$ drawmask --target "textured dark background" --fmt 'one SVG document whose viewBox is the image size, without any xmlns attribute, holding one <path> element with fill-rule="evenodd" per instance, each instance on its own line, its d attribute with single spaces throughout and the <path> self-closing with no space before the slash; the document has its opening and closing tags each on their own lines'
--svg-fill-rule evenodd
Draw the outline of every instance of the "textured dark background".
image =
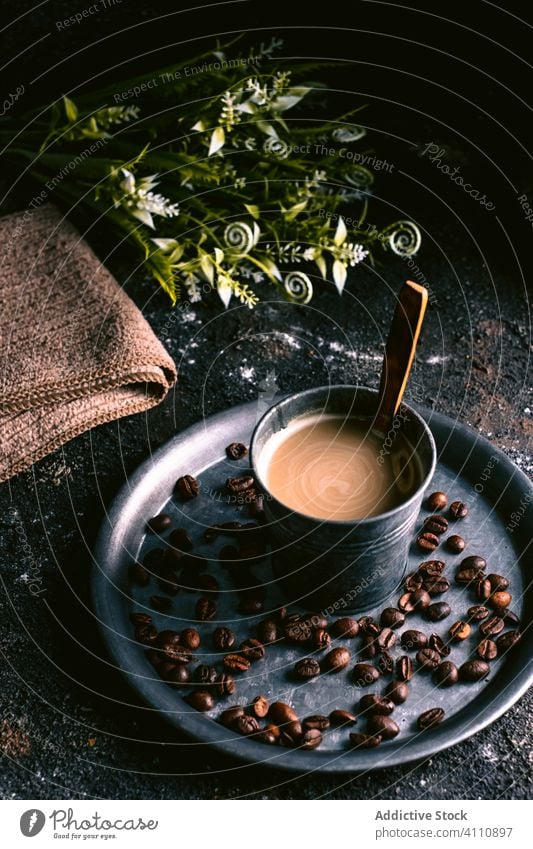
<svg viewBox="0 0 533 849">
<path fill-rule="evenodd" d="M 356 269 L 341 300 L 325 286 L 307 308 L 277 301 L 266 286 L 258 309 L 234 308 L 224 313 L 214 298 L 175 320 L 164 297 L 142 278 L 132 279 L 126 287 L 176 361 L 180 374 L 177 388 L 163 405 L 146 415 L 123 419 L 78 438 L 0 489 L 0 571 L 2 582 L 0 693 L 0 793 L 3 798 L 236 798 L 527 798 L 532 774 L 531 693 L 490 728 L 463 744 L 418 765 L 347 779 L 287 776 L 230 762 L 184 741 L 148 714 L 99 657 L 103 652 L 89 607 L 90 549 L 107 503 L 138 463 L 174 433 L 204 415 L 257 396 L 259 382 L 273 369 L 281 392 L 341 380 L 376 385 L 383 342 L 396 294 L 408 273 L 402 260 L 386 255 L 375 268 Z M 531 70 L 526 61 L 532 21 L 524 21 L 523 3 L 507 3 L 504 11 L 491 3 L 449 4 L 438 19 L 433 3 L 411 3 L 411 9 L 392 3 L 357 2 L 309 11 L 303 4 L 228 3 L 186 12 L 174 4 L 122 1 L 64 32 L 55 23 L 85 7 L 85 2 L 31 4 L 2 2 L 3 93 L 25 84 L 24 108 L 85 85 L 97 85 L 100 74 L 119 78 L 162 65 L 212 44 L 217 33 L 256 30 L 245 36 L 251 43 L 282 35 L 286 56 L 319 56 L 350 60 L 327 71 L 330 88 L 351 93 L 331 97 L 369 105 L 364 115 L 376 154 L 394 163 L 393 173 L 379 177 L 369 219 L 381 223 L 391 219 L 390 203 L 420 224 L 426 237 L 416 262 L 436 294 L 420 343 L 415 372 L 417 399 L 477 428 L 531 475 L 532 399 L 529 365 L 531 345 L 527 282 L 531 231 L 516 197 L 531 190 L 527 96 L 531 89 Z M 448 156 L 497 207 L 492 213 L 464 194 L 418 154 L 429 141 L 444 145 Z M 35 600 L 23 580 L 30 557 L 42 567 L 44 594 Z M 24 206 L 26 187 L 4 200 L 4 211 Z M 130 270 L 120 257 L 112 267 L 120 280 Z"/>
</svg>

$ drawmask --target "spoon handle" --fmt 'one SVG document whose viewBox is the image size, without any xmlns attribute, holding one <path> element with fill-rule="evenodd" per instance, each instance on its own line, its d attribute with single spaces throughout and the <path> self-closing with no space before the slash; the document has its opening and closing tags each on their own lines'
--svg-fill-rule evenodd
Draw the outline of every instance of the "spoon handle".
<svg viewBox="0 0 533 849">
<path fill-rule="evenodd" d="M 379 391 L 379 405 L 373 430 L 383 435 L 387 434 L 391 426 L 393 418 L 399 408 L 409 376 L 428 301 L 428 292 L 426 288 L 412 281 L 407 281 L 401 289 L 390 328 L 386 346 Z"/>
</svg>

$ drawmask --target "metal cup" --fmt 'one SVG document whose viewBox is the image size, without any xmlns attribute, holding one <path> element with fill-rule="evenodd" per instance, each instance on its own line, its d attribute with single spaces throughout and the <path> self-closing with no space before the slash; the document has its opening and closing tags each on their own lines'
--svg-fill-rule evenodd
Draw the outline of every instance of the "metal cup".
<svg viewBox="0 0 533 849">
<path fill-rule="evenodd" d="M 264 505 L 272 546 L 272 566 L 275 577 L 292 603 L 322 610 L 330 615 L 343 610 L 363 610 L 376 606 L 393 593 L 405 576 L 406 562 L 413 531 L 425 490 L 432 478 L 436 464 L 436 446 L 429 427 L 409 405 L 402 404 L 389 433 L 384 437 L 384 446 L 392 445 L 398 431 L 405 435 L 414 449 L 422 468 L 421 483 L 407 500 L 386 513 L 354 521 L 318 519 L 292 510 L 272 496 L 262 478 L 259 461 L 261 453 L 269 438 L 290 424 L 295 418 L 319 413 L 356 416 L 368 419 L 370 427 L 376 413 L 378 404 L 378 391 L 369 388 L 342 385 L 314 388 L 286 397 L 268 410 L 258 423 L 252 436 L 250 452 L 252 465 L 258 486 L 264 496 Z"/>
</svg>

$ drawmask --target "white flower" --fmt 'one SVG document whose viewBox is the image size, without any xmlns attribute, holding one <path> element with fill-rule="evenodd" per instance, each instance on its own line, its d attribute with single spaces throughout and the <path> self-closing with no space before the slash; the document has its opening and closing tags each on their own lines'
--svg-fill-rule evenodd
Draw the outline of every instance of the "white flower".
<svg viewBox="0 0 533 849">
<path fill-rule="evenodd" d="M 304 250 L 303 255 L 303 259 L 307 261 L 311 261 L 315 259 L 315 248 L 311 247 L 309 247 Z"/>
<path fill-rule="evenodd" d="M 152 215 L 156 215 L 166 218 L 171 218 L 179 215 L 179 204 L 173 204 L 161 194 L 156 194 L 152 190 L 158 183 L 156 179 L 158 175 L 150 175 L 137 181 L 131 171 L 121 167 L 123 178 L 118 185 L 123 194 L 118 197 L 114 195 L 115 207 L 122 206 L 126 208 L 132 216 L 151 228 L 155 228 Z"/>
<path fill-rule="evenodd" d="M 359 263 L 365 259 L 369 252 L 364 249 L 362 245 L 358 244 L 349 243 L 345 248 L 346 252 L 346 257 L 349 263 L 352 267 Z"/>
</svg>

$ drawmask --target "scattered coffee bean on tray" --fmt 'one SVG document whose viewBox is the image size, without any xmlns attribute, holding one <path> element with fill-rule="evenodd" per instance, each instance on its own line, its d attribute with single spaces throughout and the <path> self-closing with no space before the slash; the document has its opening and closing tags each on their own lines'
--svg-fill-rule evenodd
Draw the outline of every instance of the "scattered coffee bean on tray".
<svg viewBox="0 0 533 849">
<path fill-rule="evenodd" d="M 421 563 L 418 568 L 418 573 L 423 576 L 424 579 L 431 578 L 436 578 L 440 577 L 445 569 L 445 561 L 433 559 Z"/>
<path fill-rule="evenodd" d="M 357 716 L 349 711 L 342 709 L 334 709 L 329 715 L 330 724 L 334 726 L 350 726 L 356 724 L 357 720 Z"/>
<path fill-rule="evenodd" d="M 462 560 L 460 564 L 460 568 L 471 568 L 479 572 L 484 572 L 487 565 L 486 559 L 479 555 L 469 555 Z"/>
<path fill-rule="evenodd" d="M 217 675 L 215 682 L 215 687 L 217 694 L 221 697 L 232 695 L 236 689 L 236 684 L 232 676 L 228 673 L 223 672 Z"/>
<path fill-rule="evenodd" d="M 352 680 L 355 686 L 361 688 L 369 686 L 371 684 L 376 682 L 380 676 L 379 670 L 371 664 L 365 663 L 358 663 L 353 667 L 352 674 Z"/>
<path fill-rule="evenodd" d="M 268 714 L 269 708 L 269 702 L 265 695 L 257 695 L 253 700 L 251 705 L 251 709 L 255 716 L 259 718 L 264 718 Z"/>
<path fill-rule="evenodd" d="M 451 648 L 449 644 L 442 639 L 439 635 L 435 634 L 431 634 L 428 641 L 428 647 L 438 652 L 441 657 L 447 657 L 451 652 Z"/>
<path fill-rule="evenodd" d="M 398 724 L 390 717 L 376 714 L 369 717 L 368 724 L 368 731 L 373 735 L 380 735 L 383 740 L 388 740 L 392 739 L 398 735 L 400 731 Z"/>
<path fill-rule="evenodd" d="M 463 551 L 466 545 L 465 540 L 460 535 L 454 534 L 447 538 L 446 543 L 447 549 L 453 553 L 459 553 Z"/>
<path fill-rule="evenodd" d="M 377 661 L 377 665 L 382 675 L 392 674 L 394 670 L 394 660 L 388 651 L 381 651 L 381 653 Z"/>
<path fill-rule="evenodd" d="M 512 598 L 511 594 L 508 591 L 499 590 L 494 592 L 489 601 L 490 606 L 497 610 L 502 610 L 506 608 L 511 604 Z"/>
<path fill-rule="evenodd" d="M 255 734 L 254 739 L 259 742 L 264 744 L 271 745 L 275 745 L 277 742 L 277 737 L 270 730 L 264 729 Z"/>
<path fill-rule="evenodd" d="M 260 727 L 258 721 L 255 717 L 243 714 L 236 719 L 233 728 L 239 733 L 245 736 L 253 735 L 260 731 Z"/>
<path fill-rule="evenodd" d="M 265 649 L 261 642 L 253 638 L 249 638 L 240 643 L 240 651 L 242 655 L 252 662 L 256 662 L 265 657 Z"/>
<path fill-rule="evenodd" d="M 430 605 L 431 599 L 430 595 L 423 589 L 418 589 L 414 591 L 406 593 L 399 598 L 398 602 L 398 606 L 401 611 L 405 613 L 410 613 L 416 610 L 422 610 Z"/>
<path fill-rule="evenodd" d="M 349 738 L 351 747 L 357 749 L 362 748 L 364 749 L 377 747 L 381 742 L 382 736 L 378 734 L 371 735 L 358 732 L 354 732 L 349 734 Z"/>
<path fill-rule="evenodd" d="M 424 520 L 423 531 L 425 532 L 429 532 L 438 536 L 444 534 L 448 528 L 448 521 L 443 515 L 433 515 L 428 517 Z"/>
<path fill-rule="evenodd" d="M 441 657 L 439 653 L 433 649 L 429 648 L 425 648 L 418 651 L 416 657 L 421 669 L 425 671 L 431 671 L 437 668 L 441 662 Z"/>
<path fill-rule="evenodd" d="M 315 750 L 323 741 L 323 734 L 317 729 L 309 728 L 311 729 L 304 729 L 298 743 L 298 747 L 304 750 Z"/>
<path fill-rule="evenodd" d="M 444 687 L 448 687 L 453 685 L 458 681 L 459 675 L 456 665 L 450 661 L 444 661 L 433 671 L 432 679 L 437 686 Z"/>
<path fill-rule="evenodd" d="M 329 652 L 325 657 L 323 661 L 323 667 L 325 671 L 330 671 L 337 672 L 345 668 L 351 660 L 351 653 L 347 648 L 341 647 L 337 647 Z"/>
<path fill-rule="evenodd" d="M 448 502 L 447 495 L 441 491 L 437 491 L 429 495 L 426 502 L 428 509 L 433 510 L 439 510 L 443 509 L 447 506 Z"/>
<path fill-rule="evenodd" d="M 482 621 L 479 627 L 480 632 L 486 637 L 491 637 L 499 634 L 504 629 L 505 625 L 504 619 L 498 616 L 491 616 L 491 617 Z"/>
<path fill-rule="evenodd" d="M 226 488 L 230 493 L 235 494 L 242 493 L 252 488 L 254 484 L 254 478 L 250 475 L 244 475 L 239 477 L 228 478 L 226 482 Z"/>
<path fill-rule="evenodd" d="M 167 514 L 161 513 L 156 516 L 152 517 L 147 523 L 147 530 L 152 533 L 159 534 L 166 530 L 170 527 L 172 522 L 171 517 Z"/>
<path fill-rule="evenodd" d="M 467 612 L 468 617 L 470 621 L 477 622 L 483 621 L 491 614 L 488 608 L 482 605 L 474 605 L 469 608 Z"/>
<path fill-rule="evenodd" d="M 314 678 L 320 674 L 320 663 L 314 658 L 302 658 L 295 663 L 294 672 L 297 677 L 303 680 Z"/>
<path fill-rule="evenodd" d="M 214 705 L 214 699 L 212 694 L 206 690 L 195 690 L 184 698 L 186 702 L 197 711 L 205 712 L 211 710 Z"/>
<path fill-rule="evenodd" d="M 200 489 L 199 482 L 191 475 L 186 475 L 179 477 L 176 483 L 176 489 L 180 496 L 185 500 L 190 500 L 197 497 L 199 494 Z"/>
<path fill-rule="evenodd" d="M 248 454 L 248 449 L 243 443 L 233 442 L 226 447 L 226 454 L 229 459 L 236 460 L 240 459 Z"/>
<path fill-rule="evenodd" d="M 480 659 L 474 659 L 476 660 L 471 660 L 464 663 L 459 667 L 459 677 L 462 681 L 469 682 L 476 682 L 486 677 L 490 671 L 490 667 L 487 662 Z"/>
<path fill-rule="evenodd" d="M 417 724 L 419 730 L 423 731 L 431 728 L 441 723 L 445 715 L 444 709 L 440 707 L 436 707 L 425 711 L 418 717 Z"/>
<path fill-rule="evenodd" d="M 223 663 L 225 667 L 231 671 L 238 672 L 243 672 L 250 669 L 251 663 L 248 659 L 239 654 L 233 653 L 229 653 L 223 659 Z"/>
<path fill-rule="evenodd" d="M 521 638 L 521 634 L 516 630 L 514 631 L 510 631 L 500 635 L 497 639 L 496 642 L 499 654 L 503 654 L 505 652 L 509 650 L 518 643 Z"/>
<path fill-rule="evenodd" d="M 416 541 L 418 546 L 421 551 L 428 552 L 434 551 L 439 545 L 439 537 L 435 534 L 428 531 L 422 531 L 418 536 Z"/>
<path fill-rule="evenodd" d="M 316 729 L 322 731 L 327 730 L 330 726 L 330 720 L 328 716 L 316 714 L 305 717 L 302 721 L 302 729 L 305 731 L 311 729 Z"/>
<path fill-rule="evenodd" d="M 359 709 L 362 714 L 367 715 L 378 714 L 385 715 L 389 715 L 395 710 L 395 703 L 390 699 L 377 694 L 364 694 L 359 701 Z"/>
<path fill-rule="evenodd" d="M 464 518 L 468 514 L 469 510 L 468 506 L 464 503 L 460 501 L 454 501 L 450 504 L 449 511 L 452 518 L 457 519 Z"/>
<path fill-rule="evenodd" d="M 495 642 L 488 638 L 482 640 L 479 644 L 477 648 L 477 653 L 479 658 L 485 661 L 489 661 L 493 660 L 497 657 L 498 653 L 498 648 Z"/>
<path fill-rule="evenodd" d="M 196 629 L 192 628 L 187 628 L 183 630 L 180 636 L 179 642 L 187 649 L 194 651 L 200 646 L 201 642 L 201 638 L 199 633 Z"/>
<path fill-rule="evenodd" d="M 217 609 L 216 605 L 214 601 L 206 597 L 202 597 L 197 600 L 195 610 L 197 619 L 201 621 L 209 621 L 216 617 Z"/>
<path fill-rule="evenodd" d="M 396 662 L 396 672 L 397 676 L 400 681 L 409 681 L 413 676 L 414 671 L 413 666 L 412 659 L 407 655 L 403 655 L 398 658 Z"/>
<path fill-rule="evenodd" d="M 281 727 L 284 724 L 298 719 L 296 712 L 287 703 L 280 701 L 276 701 L 270 705 L 269 714 L 269 718 L 277 725 Z"/>
<path fill-rule="evenodd" d="M 265 646 L 275 642 L 278 637 L 277 623 L 272 619 L 265 619 L 258 624 L 257 629 L 258 637 Z"/>
<path fill-rule="evenodd" d="M 405 615 L 398 608 L 392 607 L 387 607 L 382 612 L 380 618 L 380 623 L 382 627 L 386 627 L 396 629 L 402 626 L 405 621 Z"/>
<path fill-rule="evenodd" d="M 437 602 L 429 605 L 424 611 L 424 616 L 431 621 L 437 622 L 447 618 L 451 613 L 451 606 L 445 602 Z"/>
<path fill-rule="evenodd" d="M 193 541 L 190 535 L 186 529 L 181 527 L 173 530 L 169 537 L 169 541 L 170 545 L 182 551 L 190 551 L 193 547 Z"/>
<path fill-rule="evenodd" d="M 471 627 L 469 623 L 459 620 L 452 625 L 449 629 L 449 633 L 452 639 L 457 641 L 461 641 L 466 640 L 469 636 L 471 632 Z"/>
<path fill-rule="evenodd" d="M 402 704 L 406 701 L 409 695 L 409 685 L 404 681 L 393 681 L 388 683 L 384 692 L 384 696 L 389 699 L 397 705 Z"/>
<path fill-rule="evenodd" d="M 234 646 L 236 639 L 234 632 L 228 627 L 223 626 L 215 629 L 213 633 L 213 642 L 214 646 L 217 651 L 226 651 Z"/>
<path fill-rule="evenodd" d="M 409 629 L 402 633 L 401 638 L 401 647 L 408 650 L 418 650 L 426 647 L 428 642 L 427 636 L 421 631 Z"/>
<path fill-rule="evenodd" d="M 333 622 L 330 629 L 333 636 L 347 638 L 353 638 L 357 636 L 359 632 L 359 623 L 354 618 L 344 617 Z"/>
<path fill-rule="evenodd" d="M 329 633 L 324 628 L 315 629 L 312 633 L 311 640 L 312 647 L 317 650 L 321 650 L 325 649 L 329 647 L 331 643 L 331 637 Z"/>
<path fill-rule="evenodd" d="M 244 707 L 240 706 L 236 706 L 223 710 L 219 717 L 219 722 L 226 727 L 232 728 L 239 717 L 243 716 L 245 712 Z"/>
</svg>

